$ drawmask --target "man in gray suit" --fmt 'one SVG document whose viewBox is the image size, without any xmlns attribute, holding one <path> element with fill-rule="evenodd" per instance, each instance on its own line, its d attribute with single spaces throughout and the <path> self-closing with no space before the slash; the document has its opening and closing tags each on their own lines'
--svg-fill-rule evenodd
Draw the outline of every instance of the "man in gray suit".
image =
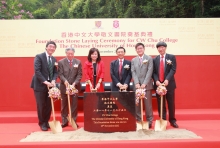
<svg viewBox="0 0 220 148">
<path fill-rule="evenodd" d="M 82 68 L 81 61 L 75 58 L 74 57 L 75 49 L 73 48 L 67 48 L 65 52 L 66 52 L 66 58 L 61 59 L 58 63 L 58 71 L 59 77 L 61 81 L 60 85 L 61 97 L 62 97 L 61 106 L 62 125 L 63 128 L 67 126 L 68 126 L 68 122 L 67 118 L 68 114 L 68 100 L 66 92 L 66 88 L 68 85 L 72 85 L 76 87 L 79 90 L 81 86 L 80 82 L 82 77 Z M 78 99 L 78 95 L 70 95 L 71 99 L 70 101 L 71 103 L 71 115 L 75 121 L 76 123 L 77 115 L 77 109 Z"/>
<path fill-rule="evenodd" d="M 42 54 L 37 54 L 34 60 L 34 71 L 35 73 L 32 79 L 31 86 L 31 88 L 33 88 L 36 101 L 37 105 L 37 111 L 39 123 L 38 123 L 42 131 L 47 131 L 49 127 L 48 122 L 50 118 L 51 112 L 51 101 L 49 97 L 48 96 L 48 87 L 52 87 L 55 86 L 55 81 L 57 77 L 57 70 L 55 66 L 54 65 L 56 61 L 56 59 L 51 55 L 55 52 L 56 48 L 56 43 L 52 41 L 48 41 L 46 45 L 46 52 L 40 53 Z"/>
<path fill-rule="evenodd" d="M 153 127 L 152 126 L 153 117 L 152 104 L 152 94 L 151 90 L 153 89 L 152 79 L 153 67 L 153 61 L 151 57 L 145 54 L 144 55 L 145 49 L 145 48 L 144 44 L 140 43 L 137 43 L 135 46 L 136 51 L 138 55 L 138 56 L 132 59 L 131 64 L 131 69 L 132 75 L 134 82 L 135 88 L 134 86 L 134 91 L 139 88 L 146 89 L 146 98 L 148 99 L 144 99 L 144 103 L 145 107 L 146 118 L 149 124 L 149 128 Z M 137 118 L 136 116 L 137 121 L 140 121 L 141 119 L 141 112 L 140 105 L 136 106 L 136 110 Z"/>
</svg>

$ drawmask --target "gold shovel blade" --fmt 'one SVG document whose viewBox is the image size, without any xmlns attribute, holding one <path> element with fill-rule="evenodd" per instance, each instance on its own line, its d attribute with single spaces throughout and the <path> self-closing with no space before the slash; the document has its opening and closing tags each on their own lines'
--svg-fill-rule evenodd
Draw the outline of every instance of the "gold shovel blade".
<svg viewBox="0 0 220 148">
<path fill-rule="evenodd" d="M 50 124 L 49 125 L 51 129 L 52 133 L 56 134 L 57 133 L 61 133 L 62 131 L 62 127 L 59 121 L 52 121 L 48 123 Z"/>
<path fill-rule="evenodd" d="M 166 130 L 167 122 L 166 120 L 156 120 L 155 125 L 155 129 L 154 127 L 155 131 L 165 131 Z"/>
<path fill-rule="evenodd" d="M 140 121 L 136 123 L 136 130 L 144 130 L 142 129 L 146 130 L 149 130 L 149 126 L 147 121 Z"/>
<path fill-rule="evenodd" d="M 142 129 L 149 130 L 149 126 L 147 121 L 143 121 L 141 122 L 142 126 Z"/>
<path fill-rule="evenodd" d="M 77 126 L 73 118 L 69 117 L 68 116 L 68 120 L 73 128 L 73 129 L 77 129 Z"/>
<path fill-rule="evenodd" d="M 137 131 L 142 129 L 142 125 L 141 122 L 137 122 L 136 125 L 136 129 Z"/>
<path fill-rule="evenodd" d="M 143 129 L 142 128 L 142 126 L 141 122 L 136 122 L 136 131 Z"/>
</svg>

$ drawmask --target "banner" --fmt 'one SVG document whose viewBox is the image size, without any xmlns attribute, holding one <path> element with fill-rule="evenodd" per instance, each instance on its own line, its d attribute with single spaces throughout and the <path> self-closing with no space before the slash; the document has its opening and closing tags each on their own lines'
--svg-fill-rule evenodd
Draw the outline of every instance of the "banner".
<svg viewBox="0 0 220 148">
<path fill-rule="evenodd" d="M 151 19 L 145 18 L 147 19 L 59 19 L 37 20 L 1 20 L 0 35 L 0 57 L 33 57 L 37 54 L 45 51 L 45 46 L 47 41 L 52 40 L 56 42 L 57 46 L 54 56 L 65 56 L 65 49 L 69 47 L 76 48 L 75 56 L 87 56 L 90 48 L 94 47 L 99 49 L 101 56 L 116 56 L 115 51 L 117 47 L 122 46 L 126 49 L 126 55 L 136 55 L 135 46 L 136 43 L 141 42 L 145 45 L 145 53 L 149 55 L 157 55 L 158 53 L 156 46 L 157 42 L 162 41 L 166 42 L 168 46 L 167 49 L 167 53 L 178 55 L 220 55 L 220 18 L 190 18 L 168 19 Z"/>
</svg>

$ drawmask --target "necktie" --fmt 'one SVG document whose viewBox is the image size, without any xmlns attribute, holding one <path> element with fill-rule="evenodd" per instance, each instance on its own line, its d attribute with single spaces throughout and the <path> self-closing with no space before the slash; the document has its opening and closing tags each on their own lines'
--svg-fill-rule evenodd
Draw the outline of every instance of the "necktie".
<svg viewBox="0 0 220 148">
<path fill-rule="evenodd" d="M 52 57 L 48 56 L 48 60 L 49 72 L 49 77 L 51 81 L 53 77 L 53 68 L 51 60 L 51 58 Z"/>
<path fill-rule="evenodd" d="M 69 62 L 70 68 L 72 67 L 72 61 Z"/>
<path fill-rule="evenodd" d="M 164 56 L 161 56 L 160 65 L 160 76 L 159 74 L 160 78 L 159 76 L 160 82 L 162 82 L 164 81 L 164 64 L 163 60 Z"/>
<path fill-rule="evenodd" d="M 140 65 L 142 65 L 142 58 L 138 59 L 140 60 Z"/>
<path fill-rule="evenodd" d="M 120 58 L 119 63 L 119 76 L 121 80 L 121 76 L 122 66 L 122 60 Z"/>
</svg>

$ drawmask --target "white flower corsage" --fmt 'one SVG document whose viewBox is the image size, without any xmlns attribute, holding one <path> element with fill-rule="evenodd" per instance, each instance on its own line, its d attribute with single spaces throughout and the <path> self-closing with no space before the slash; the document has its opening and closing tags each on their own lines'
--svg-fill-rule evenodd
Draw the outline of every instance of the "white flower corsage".
<svg viewBox="0 0 220 148">
<path fill-rule="evenodd" d="M 74 68 L 78 68 L 78 64 L 74 64 L 73 66 Z"/>
<path fill-rule="evenodd" d="M 128 70 L 130 68 L 128 64 L 127 64 L 123 67 Z"/>
<path fill-rule="evenodd" d="M 145 64 L 149 61 L 145 59 L 144 59 L 143 62 L 143 64 Z"/>
<path fill-rule="evenodd" d="M 54 66 L 58 66 L 58 63 L 56 62 L 55 61 Z"/>
<path fill-rule="evenodd" d="M 167 60 L 166 58 L 166 61 L 168 65 L 172 65 L 172 61 L 171 60 Z"/>
</svg>

